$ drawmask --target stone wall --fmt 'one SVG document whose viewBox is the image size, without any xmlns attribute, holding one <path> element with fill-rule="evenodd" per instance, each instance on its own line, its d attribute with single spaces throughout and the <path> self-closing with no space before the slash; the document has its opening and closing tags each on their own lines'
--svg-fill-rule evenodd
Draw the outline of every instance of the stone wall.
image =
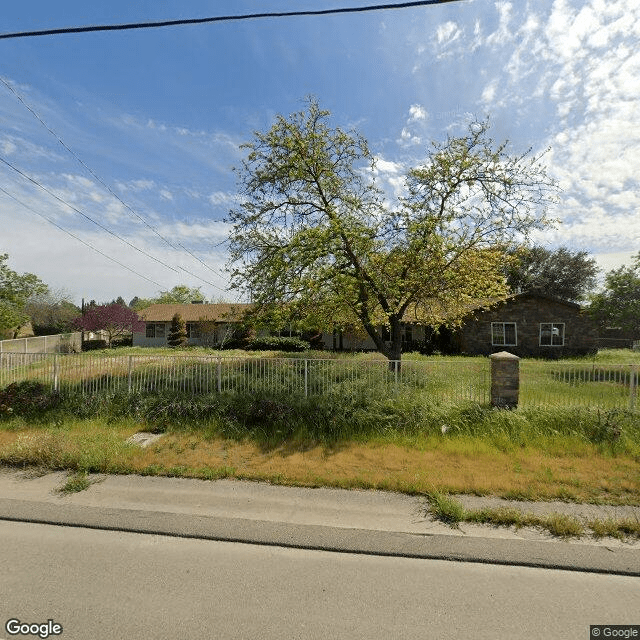
<svg viewBox="0 0 640 640">
<path fill-rule="evenodd" d="M 533 357 L 556 358 L 574 355 L 582 355 L 595 351 L 597 347 L 598 330 L 591 318 L 577 305 L 534 294 L 522 294 L 482 312 L 476 312 L 473 319 L 467 321 L 459 331 L 459 342 L 462 353 L 487 355 L 505 350 L 521 357 Z M 492 345 L 492 337 L 491 328 L 492 322 L 516 322 L 516 345 Z M 564 346 L 540 346 L 540 323 L 564 323 Z"/>
</svg>

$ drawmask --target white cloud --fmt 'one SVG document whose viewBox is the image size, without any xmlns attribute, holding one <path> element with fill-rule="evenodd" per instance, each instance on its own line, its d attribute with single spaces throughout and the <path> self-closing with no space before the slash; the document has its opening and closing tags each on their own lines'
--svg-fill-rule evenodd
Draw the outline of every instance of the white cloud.
<svg viewBox="0 0 640 640">
<path fill-rule="evenodd" d="M 376 174 L 385 174 L 396 175 L 404 172 L 404 167 L 399 163 L 383 159 L 383 158 L 379 156 L 375 158 L 376 162 Z"/>
<path fill-rule="evenodd" d="M 494 100 L 496 95 L 498 84 L 498 79 L 494 78 L 485 87 L 482 93 L 481 98 L 481 102 L 485 103 L 492 103 Z"/>
<path fill-rule="evenodd" d="M 428 116 L 428 114 L 425 108 L 418 104 L 415 104 L 410 106 L 409 113 L 410 117 L 409 118 L 409 122 L 415 121 L 426 120 Z"/>
<path fill-rule="evenodd" d="M 209 202 L 215 206 L 236 204 L 237 200 L 237 194 L 230 192 L 217 191 L 210 194 L 208 198 Z"/>
<path fill-rule="evenodd" d="M 10 140 L 6 139 L 0 141 L 3 155 L 8 156 L 14 153 L 17 149 L 16 144 Z"/>
<path fill-rule="evenodd" d="M 447 46 L 460 38 L 462 31 L 455 22 L 449 21 L 439 25 L 436 30 L 436 40 L 439 46 Z"/>
<path fill-rule="evenodd" d="M 510 26 L 513 6 L 510 2 L 499 1 L 494 3 L 499 15 L 499 25 L 496 31 L 495 31 L 486 38 L 486 43 L 490 46 L 502 46 L 506 43 L 514 38 L 514 34 Z"/>
<path fill-rule="evenodd" d="M 173 201 L 174 199 L 173 195 L 169 190 L 165 189 L 161 189 L 159 192 L 160 196 L 164 199 L 169 201 Z"/>
</svg>

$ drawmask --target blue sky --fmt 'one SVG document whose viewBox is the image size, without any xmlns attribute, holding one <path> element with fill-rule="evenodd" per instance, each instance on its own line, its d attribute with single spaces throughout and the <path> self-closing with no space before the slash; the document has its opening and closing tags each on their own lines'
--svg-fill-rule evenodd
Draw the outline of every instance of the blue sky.
<svg viewBox="0 0 640 640">
<path fill-rule="evenodd" d="M 494 139 L 510 139 L 514 151 L 551 149 L 545 160 L 563 189 L 559 205 L 550 212 L 562 222 L 538 238 L 551 248 L 563 245 L 592 253 L 606 270 L 627 262 L 640 248 L 640 8 L 636 0 L 560 0 L 514 1 L 465 0 L 437 6 L 344 15 L 255 20 L 149 30 L 55 36 L 0 41 L 1 76 L 111 190 L 117 198 L 66 151 L 4 84 L 0 84 L 0 156 L 130 244 L 123 243 L 0 163 L 0 187 L 14 198 L 0 191 L 0 253 L 9 253 L 13 270 L 34 272 L 53 288 L 66 290 L 76 300 L 154 295 L 177 284 L 200 286 L 205 297 L 235 299 L 227 290 L 224 216 L 235 201 L 236 181 L 231 168 L 241 162 L 240 144 L 271 125 L 275 114 L 301 110 L 305 95 L 315 95 L 337 125 L 355 128 L 365 136 L 378 159 L 378 178 L 389 191 L 401 189 L 403 172 L 424 159 L 429 142 L 460 132 L 469 118 L 491 115 Z M 269 11 L 299 10 L 372 4 L 362 0 L 223 0 L 108 2 L 24 0 L 2 6 L 0 33 L 75 25 L 187 18 Z M 139 274 L 111 261 L 37 216 L 36 211 Z"/>
</svg>

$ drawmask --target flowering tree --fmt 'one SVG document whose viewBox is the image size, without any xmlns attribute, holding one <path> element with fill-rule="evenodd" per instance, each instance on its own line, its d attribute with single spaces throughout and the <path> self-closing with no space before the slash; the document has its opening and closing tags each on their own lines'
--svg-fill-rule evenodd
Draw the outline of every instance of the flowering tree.
<svg viewBox="0 0 640 640">
<path fill-rule="evenodd" d="M 87 308 L 82 316 L 75 319 L 73 323 L 76 328 L 85 331 L 106 331 L 109 344 L 114 339 L 121 337 L 133 332 L 140 331 L 144 328 L 144 323 L 139 318 L 136 312 L 125 306 L 115 303 L 100 305 L 92 305 Z"/>
</svg>

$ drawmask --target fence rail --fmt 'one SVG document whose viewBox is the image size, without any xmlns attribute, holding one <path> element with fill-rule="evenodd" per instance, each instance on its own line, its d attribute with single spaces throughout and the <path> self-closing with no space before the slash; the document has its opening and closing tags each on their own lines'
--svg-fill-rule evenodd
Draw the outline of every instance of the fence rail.
<svg viewBox="0 0 640 640">
<path fill-rule="evenodd" d="M 634 364 L 613 364 L 609 365 L 584 362 L 584 364 L 553 362 L 529 361 L 520 361 L 520 406 L 534 405 L 541 406 L 588 406 L 606 409 L 628 409 L 633 411 L 638 409 L 637 395 L 640 365 Z"/>
<path fill-rule="evenodd" d="M 85 354 L 36 354 L 2 353 L 0 357 L 0 389 L 13 382 L 29 380 L 42 382 L 59 391 L 78 390 L 88 394 L 104 392 L 146 392 L 170 390 L 191 394 L 238 392 L 251 393 L 265 392 L 302 396 L 333 394 L 339 396 L 367 393 L 392 395 L 401 391 L 417 391 L 427 400 L 440 403 L 469 403 L 488 404 L 490 400 L 490 364 L 487 359 L 451 360 L 405 360 L 396 363 L 383 360 L 224 357 L 202 355 L 190 356 L 138 355 L 112 356 Z M 605 365 L 521 360 L 520 364 L 519 407 L 567 406 L 639 410 L 638 393 L 639 365 Z"/>
<path fill-rule="evenodd" d="M 342 359 L 222 357 L 212 356 L 114 356 L 27 354 L 0 354 L 0 387 L 24 380 L 32 380 L 51 385 L 55 390 L 78 389 L 88 393 L 127 391 L 134 392 L 169 390 L 195 394 L 221 392 L 271 392 L 305 396 L 330 394 L 345 395 L 363 392 L 392 394 L 404 389 L 418 389 L 439 401 L 487 403 L 489 398 L 489 374 L 485 361 L 464 363 L 417 361 L 390 362 L 385 360 L 357 361 Z"/>
</svg>

